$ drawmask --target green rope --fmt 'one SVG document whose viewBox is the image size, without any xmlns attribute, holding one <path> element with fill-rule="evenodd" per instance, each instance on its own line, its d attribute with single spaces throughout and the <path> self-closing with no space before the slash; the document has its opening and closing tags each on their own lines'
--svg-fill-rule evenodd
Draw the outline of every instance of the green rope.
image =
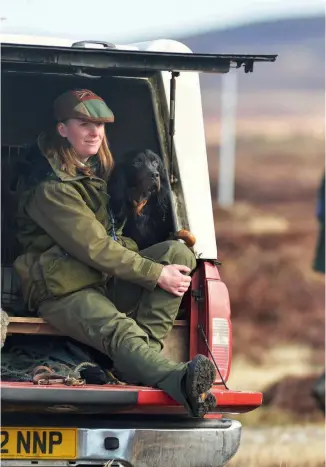
<svg viewBox="0 0 326 467">
<path fill-rule="evenodd" d="M 18 347 L 12 347 L 9 351 L 2 353 L 1 362 L 1 380 L 28 381 L 32 381 L 34 371 L 37 366 L 45 366 L 54 372 L 59 376 L 80 379 L 80 371 L 83 367 L 90 366 L 98 366 L 90 362 L 83 362 L 76 366 L 54 361 L 50 356 L 41 355 L 31 351 L 29 352 L 24 352 Z"/>
<path fill-rule="evenodd" d="M 26 345 L 19 345 L 21 341 L 16 342 L 17 345 L 6 346 L 6 348 L 2 349 L 5 343 L 7 335 L 7 329 L 9 322 L 8 314 L 4 310 L 0 309 L 1 347 L 1 363 L 0 367 L 1 375 L 1 380 L 13 381 L 32 382 L 35 368 L 39 366 L 44 366 L 48 368 L 60 377 L 76 380 L 80 379 L 80 371 L 86 367 L 97 367 L 98 365 L 88 361 L 77 362 L 83 359 L 81 355 L 77 356 L 69 346 L 58 347 L 57 341 L 50 343 L 47 341 L 45 346 L 32 341 Z M 89 356 L 85 352 L 84 357 Z"/>
</svg>

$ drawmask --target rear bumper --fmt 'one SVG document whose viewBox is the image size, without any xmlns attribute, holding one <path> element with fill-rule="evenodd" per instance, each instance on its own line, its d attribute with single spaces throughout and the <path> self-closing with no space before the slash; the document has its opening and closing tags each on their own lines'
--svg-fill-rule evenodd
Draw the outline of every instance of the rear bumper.
<svg viewBox="0 0 326 467">
<path fill-rule="evenodd" d="M 112 467 L 124 466 L 133 467 L 219 467 L 224 465 L 237 451 L 240 443 L 241 425 L 238 421 L 222 419 L 213 421 L 209 420 L 194 423 L 194 427 L 188 426 L 189 422 L 183 426 L 168 426 L 164 424 L 160 428 L 158 424 L 153 428 L 149 427 L 123 428 L 78 428 L 78 449 L 77 458 L 73 461 L 58 460 L 44 461 L 38 459 L 38 467 L 44 466 L 53 467 L 88 465 L 104 466 L 108 461 L 113 461 Z M 25 467 L 34 465 L 36 460 L 1 460 L 2 467 Z M 116 449 L 109 450 L 106 438 L 115 438 L 114 444 Z"/>
</svg>

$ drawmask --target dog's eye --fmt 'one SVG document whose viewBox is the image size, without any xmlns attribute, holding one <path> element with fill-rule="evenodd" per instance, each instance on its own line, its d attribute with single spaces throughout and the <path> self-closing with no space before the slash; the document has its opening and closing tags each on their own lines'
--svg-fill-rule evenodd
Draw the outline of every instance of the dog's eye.
<svg viewBox="0 0 326 467">
<path fill-rule="evenodd" d="M 140 167 L 142 165 L 142 161 L 141 160 L 137 160 L 134 162 L 134 166 L 136 167 Z"/>
</svg>

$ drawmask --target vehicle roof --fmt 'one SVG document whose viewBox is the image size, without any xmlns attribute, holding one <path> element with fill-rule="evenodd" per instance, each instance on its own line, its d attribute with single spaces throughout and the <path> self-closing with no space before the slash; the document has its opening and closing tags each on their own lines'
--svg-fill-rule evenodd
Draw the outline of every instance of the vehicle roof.
<svg viewBox="0 0 326 467">
<path fill-rule="evenodd" d="M 25 35 L 17 34 L 10 34 L 2 33 L 0 36 L 0 42 L 3 43 L 46 46 L 59 47 L 70 47 L 75 43 L 81 41 L 88 42 L 84 38 L 78 39 L 50 36 Z M 169 39 L 158 39 L 145 41 L 139 43 L 119 44 L 114 44 L 110 42 L 117 50 L 152 50 L 159 49 L 160 51 L 173 52 L 191 52 L 191 50 L 184 44 L 178 41 Z M 99 44 L 93 44 L 85 45 L 86 48 L 96 48 L 100 49 L 104 47 Z M 103 40 L 104 43 L 108 41 Z"/>
</svg>

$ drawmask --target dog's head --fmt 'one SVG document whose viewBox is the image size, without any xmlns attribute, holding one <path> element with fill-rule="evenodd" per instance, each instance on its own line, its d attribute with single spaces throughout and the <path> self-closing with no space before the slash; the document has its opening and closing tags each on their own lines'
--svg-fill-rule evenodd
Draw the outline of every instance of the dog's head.
<svg viewBox="0 0 326 467">
<path fill-rule="evenodd" d="M 143 151 L 133 151 L 125 155 L 124 160 L 124 166 L 127 185 L 130 189 L 128 194 L 130 200 L 134 206 L 140 205 L 150 198 L 154 194 L 159 193 L 161 189 L 161 180 L 163 177 L 163 167 L 159 156 L 150 150 L 147 149 Z"/>
<path fill-rule="evenodd" d="M 149 149 L 143 150 L 134 150 L 127 153 L 119 159 L 114 168 L 110 177 L 109 184 L 109 192 L 111 196 L 113 207 L 119 203 L 122 208 L 123 204 L 132 207 L 136 215 L 141 215 L 144 208 L 150 200 L 154 199 L 158 202 L 158 206 L 162 208 L 166 208 L 167 202 L 167 179 L 163 165 L 159 156 Z M 124 198 L 124 203 L 120 202 Z"/>
</svg>

